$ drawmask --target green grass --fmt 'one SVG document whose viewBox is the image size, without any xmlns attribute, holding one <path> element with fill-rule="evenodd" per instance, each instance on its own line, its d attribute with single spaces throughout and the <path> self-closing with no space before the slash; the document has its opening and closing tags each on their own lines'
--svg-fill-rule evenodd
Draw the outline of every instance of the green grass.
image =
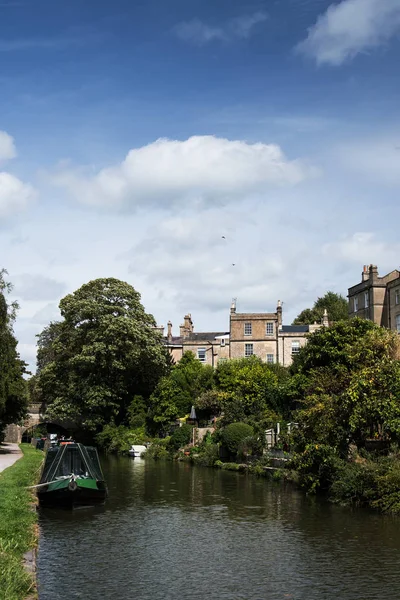
<svg viewBox="0 0 400 600">
<path fill-rule="evenodd" d="M 22 600 L 35 590 L 35 583 L 33 578 L 25 569 L 23 563 L 23 555 L 35 547 L 37 542 L 35 528 L 37 520 L 36 511 L 32 505 L 35 495 L 26 487 L 37 483 L 40 467 L 43 460 L 43 453 L 26 444 L 20 445 L 25 455 L 13 465 L 0 474 L 0 600 Z"/>
</svg>

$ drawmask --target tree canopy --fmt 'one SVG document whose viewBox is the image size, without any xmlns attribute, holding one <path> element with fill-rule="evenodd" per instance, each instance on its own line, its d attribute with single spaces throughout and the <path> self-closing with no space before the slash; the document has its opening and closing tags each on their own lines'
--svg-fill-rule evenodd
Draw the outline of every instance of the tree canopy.
<svg viewBox="0 0 400 600">
<path fill-rule="evenodd" d="M 8 303 L 6 296 L 12 290 L 12 286 L 4 279 L 7 273 L 4 269 L 0 271 L 0 434 L 6 424 L 17 422 L 25 416 L 27 408 L 27 399 L 26 384 L 23 376 L 25 372 L 26 363 L 21 360 L 17 351 L 17 341 L 13 332 L 13 324 L 15 320 L 18 307 L 16 303 Z"/>
<path fill-rule="evenodd" d="M 38 378 L 37 384 L 47 405 L 48 418 L 69 419 L 92 431 L 99 431 L 105 424 L 113 421 L 117 424 L 133 417 L 132 406 L 135 396 L 150 397 L 160 378 L 168 372 L 170 361 L 168 353 L 156 328 L 154 317 L 146 312 L 140 301 L 140 294 L 129 284 L 113 278 L 105 278 L 91 281 L 60 301 L 60 312 L 64 320 L 49 324 L 38 338 Z"/>
<path fill-rule="evenodd" d="M 293 322 L 293 325 L 320 323 L 322 320 L 325 308 L 327 310 L 329 322 L 336 322 L 342 320 L 348 320 L 348 302 L 342 295 L 329 291 L 322 297 L 317 299 L 313 307 L 304 309 L 296 318 Z"/>
<path fill-rule="evenodd" d="M 349 444 L 353 443 L 362 448 L 368 438 L 400 439 L 400 355 L 398 335 L 367 320 L 353 319 L 346 322 L 342 321 L 327 328 L 322 328 L 311 335 L 292 365 L 293 378 L 291 382 L 292 392 L 297 399 L 299 408 L 296 419 L 300 425 L 299 431 L 304 441 L 328 445 L 338 451 L 343 457 L 347 455 Z"/>
</svg>

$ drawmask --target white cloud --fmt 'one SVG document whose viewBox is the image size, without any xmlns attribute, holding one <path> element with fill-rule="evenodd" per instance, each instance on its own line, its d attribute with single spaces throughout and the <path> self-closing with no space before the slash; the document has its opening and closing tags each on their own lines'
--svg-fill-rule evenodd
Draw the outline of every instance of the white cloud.
<svg viewBox="0 0 400 600">
<path fill-rule="evenodd" d="M 252 34 L 255 26 L 267 20 L 267 14 L 261 11 L 249 15 L 245 15 L 231 19 L 219 26 L 214 26 L 203 23 L 200 19 L 196 18 L 190 21 L 180 23 L 175 26 L 173 30 L 177 37 L 185 41 L 198 45 L 202 45 L 216 40 L 226 42 L 232 41 L 235 39 L 246 39 Z"/>
<path fill-rule="evenodd" d="M 350 169 L 361 175 L 365 179 L 394 186 L 400 186 L 400 134 L 397 138 L 393 136 L 389 137 L 371 138 L 367 138 L 349 142 L 340 146 L 336 151 L 336 159 L 340 161 L 345 169 Z"/>
<path fill-rule="evenodd" d="M 400 30 L 400 0 L 343 0 L 338 4 L 333 4 L 318 18 L 316 23 L 309 29 L 307 38 L 297 46 L 297 50 L 315 59 L 318 65 L 326 63 L 336 66 L 354 58 L 358 54 L 369 50 L 385 43 Z"/>
<path fill-rule="evenodd" d="M 227 203 L 245 195 L 257 193 L 271 186 L 294 185 L 316 174 L 316 170 L 297 160 L 288 160 L 278 145 L 258 143 L 252 144 L 237 140 L 233 141 L 212 136 L 194 136 L 184 141 L 160 139 L 146 146 L 131 150 L 121 164 L 105 168 L 94 174 L 78 170 L 62 168 L 50 178 L 54 184 L 63 187 L 78 201 L 88 205 L 115 208 L 146 206 L 150 205 L 167 207 L 172 204 L 198 206 L 218 202 Z"/>
<path fill-rule="evenodd" d="M 26 208 L 30 202 L 34 200 L 36 196 L 36 193 L 33 187 L 29 184 L 24 183 L 12 174 L 5 172 L 0 172 L 0 219 L 9 216 Z"/>
<path fill-rule="evenodd" d="M 0 161 L 11 159 L 17 156 L 13 137 L 4 131 L 0 131 Z"/>
<path fill-rule="evenodd" d="M 374 232 L 357 232 L 338 241 L 323 245 L 323 254 L 326 256 L 331 256 L 335 257 L 336 261 L 341 261 L 347 263 L 358 263 L 361 269 L 364 264 L 375 264 L 388 271 L 390 271 L 399 266 L 400 247 L 400 243 L 392 243 L 388 241 L 380 241 Z M 349 286 L 355 284 L 349 282 Z"/>
</svg>

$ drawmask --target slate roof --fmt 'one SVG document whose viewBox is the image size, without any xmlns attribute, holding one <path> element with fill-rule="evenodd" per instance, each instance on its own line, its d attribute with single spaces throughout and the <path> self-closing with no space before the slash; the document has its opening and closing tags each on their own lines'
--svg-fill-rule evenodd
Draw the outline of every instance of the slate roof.
<svg viewBox="0 0 400 600">
<path fill-rule="evenodd" d="M 289 326 L 282 326 L 279 330 L 283 333 L 304 333 L 309 332 L 309 325 L 291 325 Z"/>
<path fill-rule="evenodd" d="M 187 343 L 194 342 L 215 341 L 216 336 L 224 336 L 229 337 L 229 332 L 200 332 L 196 333 L 191 333 L 188 337 L 184 338 L 179 336 L 173 336 L 171 341 L 169 343 L 168 338 L 164 337 L 164 343 L 168 344 L 177 345 L 181 345 L 186 342 Z"/>
</svg>

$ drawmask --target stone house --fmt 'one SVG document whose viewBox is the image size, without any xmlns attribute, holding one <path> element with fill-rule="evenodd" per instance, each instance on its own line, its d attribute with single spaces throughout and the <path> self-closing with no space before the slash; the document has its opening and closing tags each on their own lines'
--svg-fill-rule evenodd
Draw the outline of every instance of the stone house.
<svg viewBox="0 0 400 600">
<path fill-rule="evenodd" d="M 361 282 L 353 286 L 348 289 L 349 316 L 368 319 L 381 326 L 400 332 L 400 273 L 397 269 L 383 276 L 379 276 L 377 266 L 373 265 L 365 265 L 361 277 Z"/>
<path fill-rule="evenodd" d="M 175 362 L 179 361 L 185 351 L 192 351 L 201 362 L 216 367 L 219 361 L 256 355 L 267 363 L 278 363 L 288 367 L 292 362 L 293 358 L 306 343 L 308 334 L 319 328 L 321 324 L 295 326 L 282 326 L 282 306 L 279 300 L 275 313 L 237 313 L 236 308 L 236 301 L 233 301 L 230 310 L 230 332 L 194 332 L 193 322 L 190 314 L 185 315 L 184 322 L 180 327 L 180 336 L 172 336 L 172 323 L 168 322 L 168 332 L 163 341 L 168 347 Z M 323 325 L 328 325 L 327 315 L 325 313 Z"/>
</svg>

